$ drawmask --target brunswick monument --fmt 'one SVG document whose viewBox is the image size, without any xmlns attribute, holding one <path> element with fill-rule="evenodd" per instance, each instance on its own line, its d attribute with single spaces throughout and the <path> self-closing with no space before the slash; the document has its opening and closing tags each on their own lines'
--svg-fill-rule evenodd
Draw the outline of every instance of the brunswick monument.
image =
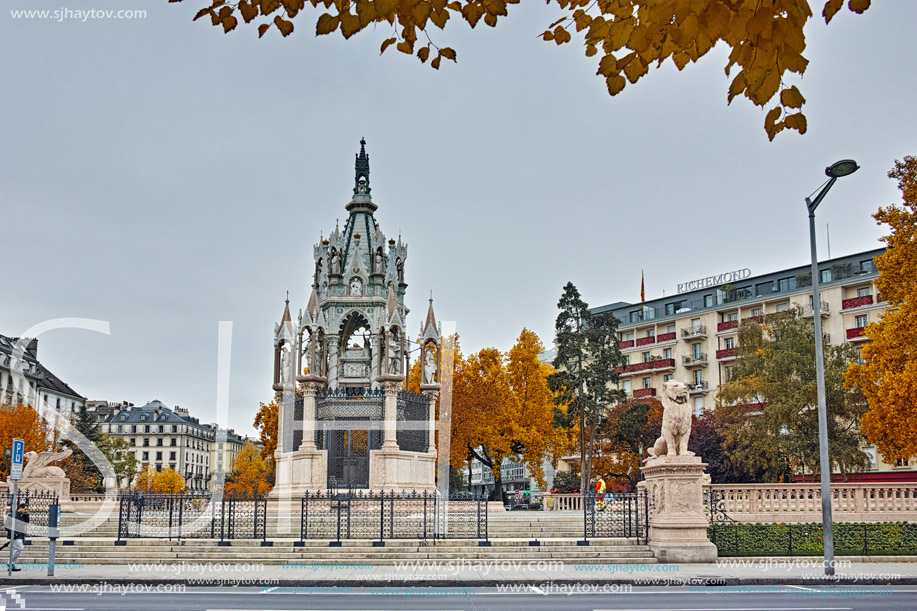
<svg viewBox="0 0 917 611">
<path fill-rule="evenodd" d="M 288 298 L 279 324 L 275 325 L 273 390 L 279 409 L 274 496 L 281 497 L 320 489 L 433 490 L 435 483 L 435 404 L 440 390 L 441 330 L 433 313 L 432 298 L 418 340 L 409 339 L 406 329 L 408 309 L 405 305 L 407 245 L 400 240 L 386 239 L 375 216 L 378 207 L 372 200 L 365 140 L 361 140 L 360 153 L 356 156 L 354 192 L 346 208 L 349 214 L 343 230 L 337 227 L 313 247 L 314 268 L 310 299 L 293 321 Z M 404 390 L 412 351 L 420 361 L 420 395 Z"/>
</svg>

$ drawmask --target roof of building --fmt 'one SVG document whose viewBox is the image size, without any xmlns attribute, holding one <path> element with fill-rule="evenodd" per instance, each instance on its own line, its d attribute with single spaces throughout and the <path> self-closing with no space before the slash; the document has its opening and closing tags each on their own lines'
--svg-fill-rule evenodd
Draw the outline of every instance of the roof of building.
<svg viewBox="0 0 917 611">
<path fill-rule="evenodd" d="M 635 303 L 618 302 L 590 309 L 592 313 L 612 312 L 621 322 L 621 327 L 637 325 L 653 320 L 671 317 L 678 318 L 695 311 L 722 309 L 742 305 L 742 301 L 766 298 L 797 292 L 806 285 L 797 285 L 797 281 L 809 276 L 811 271 L 811 264 L 805 265 L 754 276 L 749 274 L 719 282 L 721 277 L 734 275 L 732 273 L 695 280 L 684 285 L 696 285 L 701 287 L 680 292 L 672 295 Z M 860 265 L 885 252 L 885 247 L 824 260 L 819 262 L 819 271 L 832 270 L 831 280 L 819 284 L 827 287 L 837 283 L 849 282 L 851 278 L 872 278 L 878 274 L 873 263 L 868 270 L 861 269 Z M 780 280 L 786 280 L 787 288 L 781 288 Z M 711 306 L 704 298 L 713 296 Z M 859 265 L 855 270 L 853 264 Z"/>
<path fill-rule="evenodd" d="M 203 428 L 209 428 L 208 425 L 202 425 L 197 418 L 191 416 L 185 412 L 171 409 L 159 400 L 155 399 L 142 406 L 130 406 L 123 407 L 116 413 L 112 413 L 108 422 L 127 423 L 146 423 L 169 424 L 189 424 Z"/>
</svg>

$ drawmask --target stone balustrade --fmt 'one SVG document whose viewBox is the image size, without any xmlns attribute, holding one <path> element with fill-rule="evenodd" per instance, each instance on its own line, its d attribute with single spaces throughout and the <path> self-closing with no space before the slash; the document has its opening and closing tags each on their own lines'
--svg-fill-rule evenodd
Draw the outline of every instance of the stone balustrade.
<svg viewBox="0 0 917 611">
<path fill-rule="evenodd" d="M 731 519 L 743 522 L 800 522 L 821 521 L 821 492 L 820 483 L 813 483 L 759 484 L 717 484 L 710 487 L 723 493 L 724 509 Z M 859 483 L 832 483 L 832 512 L 834 521 L 842 522 L 911 521 L 917 520 L 917 483 Z"/>
<path fill-rule="evenodd" d="M 582 498 L 581 493 L 545 493 L 542 506 L 545 511 L 583 511 Z M 549 499 L 553 499 L 553 502 L 549 502 Z"/>
</svg>

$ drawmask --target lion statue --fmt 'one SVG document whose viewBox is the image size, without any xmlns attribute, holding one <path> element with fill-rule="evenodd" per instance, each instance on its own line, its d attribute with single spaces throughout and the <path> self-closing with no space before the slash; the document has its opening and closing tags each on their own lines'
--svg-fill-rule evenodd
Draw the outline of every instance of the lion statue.
<svg viewBox="0 0 917 611">
<path fill-rule="evenodd" d="M 691 429 L 692 410 L 688 402 L 688 389 L 686 385 L 674 380 L 664 382 L 661 399 L 663 406 L 663 414 L 661 434 L 652 447 L 648 451 L 651 457 L 670 456 L 691 456 L 695 454 L 687 450 Z"/>
</svg>

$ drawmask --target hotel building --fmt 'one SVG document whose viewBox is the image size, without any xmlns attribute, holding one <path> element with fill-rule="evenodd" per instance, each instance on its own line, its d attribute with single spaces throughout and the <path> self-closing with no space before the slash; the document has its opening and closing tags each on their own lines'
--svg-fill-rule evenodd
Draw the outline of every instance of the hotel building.
<svg viewBox="0 0 917 611">
<path fill-rule="evenodd" d="M 716 395 L 720 385 L 731 376 L 737 355 L 738 329 L 740 322 L 800 306 L 805 317 L 821 316 L 824 332 L 830 344 L 852 343 L 858 345 L 867 340 L 863 332 L 867 324 L 876 321 L 888 305 L 877 292 L 875 283 L 878 273 L 873 260 L 885 250 L 877 249 L 819 262 L 821 309 L 817 314 L 812 307 L 811 266 L 805 265 L 757 276 L 746 269 L 686 282 L 676 294 L 639 303 L 619 302 L 591 309 L 595 313 L 611 311 L 619 321 L 620 348 L 627 361 L 622 377 L 621 387 L 633 398 L 656 397 L 664 381 L 676 379 L 689 385 L 691 403 L 695 413 L 714 409 Z M 872 471 L 885 473 L 880 479 L 898 479 L 893 472 L 910 471 L 913 461 L 902 461 L 895 465 L 883 464 L 874 447 L 864 448 L 870 458 Z"/>
</svg>

